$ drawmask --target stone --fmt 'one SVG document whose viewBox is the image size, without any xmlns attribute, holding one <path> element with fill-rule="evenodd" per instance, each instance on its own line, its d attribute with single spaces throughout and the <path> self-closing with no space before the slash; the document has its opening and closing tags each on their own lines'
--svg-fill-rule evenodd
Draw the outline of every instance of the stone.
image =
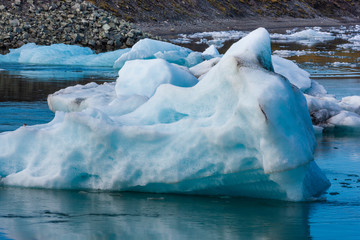
<svg viewBox="0 0 360 240">
<path fill-rule="evenodd" d="M 20 21 L 17 19 L 12 19 L 14 20 L 9 20 L 9 24 L 14 27 L 17 26 L 21 25 L 20 24 Z"/>
<path fill-rule="evenodd" d="M 107 40 L 107 45 L 111 45 L 110 46 L 114 45 L 114 41 L 113 40 L 109 40 L 108 42 Z"/>
<path fill-rule="evenodd" d="M 90 46 L 95 46 L 96 42 L 93 40 L 89 40 L 88 43 Z"/>
<path fill-rule="evenodd" d="M 0 5 L 0 26 L 4 26 L 0 30 L 0 45 L 5 48 L 10 47 L 16 47 L 32 41 L 37 44 L 51 44 L 58 43 L 77 44 L 94 48 L 98 51 L 111 50 L 132 46 L 139 39 L 150 35 L 144 34 L 138 30 L 134 30 L 134 27 L 127 22 L 99 8 L 84 0 L 39 1 L 29 0 L 11 0 L 12 8 L 7 8 L 4 4 Z"/>
<path fill-rule="evenodd" d="M 71 8 L 76 11 L 81 11 L 81 5 L 79 3 L 75 3 Z"/>
<path fill-rule="evenodd" d="M 109 24 L 104 24 L 102 27 L 103 30 L 105 31 L 109 31 L 111 28 Z"/>
<path fill-rule="evenodd" d="M 128 45 L 129 47 L 134 45 L 135 43 L 134 39 L 131 38 L 127 38 L 126 43 L 127 47 Z"/>
</svg>

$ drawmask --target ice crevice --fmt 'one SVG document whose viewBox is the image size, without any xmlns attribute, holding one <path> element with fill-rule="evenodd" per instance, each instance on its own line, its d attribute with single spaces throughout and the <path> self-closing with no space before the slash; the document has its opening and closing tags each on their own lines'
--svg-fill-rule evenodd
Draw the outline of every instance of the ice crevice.
<svg viewBox="0 0 360 240">
<path fill-rule="evenodd" d="M 190 62 L 197 62 L 198 55 L 161 42 L 149 42 L 128 51 L 115 63 L 121 67 L 116 83 L 79 85 L 61 90 L 48 97 L 49 107 L 55 112 L 55 118 L 48 124 L 22 127 L 14 131 L 0 134 L 0 171 L 1 181 L 4 185 L 69 189 L 98 189 L 116 191 L 132 191 L 257 197 L 296 201 L 308 200 L 318 196 L 329 187 L 329 182 L 313 160 L 313 155 L 316 143 L 307 103 L 302 90 L 292 84 L 286 76 L 288 69 L 278 70 L 284 63 L 276 60 L 271 56 L 270 37 L 265 28 L 259 28 L 234 44 L 222 57 L 216 56 L 218 63 L 201 63 L 205 69 L 197 69 L 198 78 L 194 77 Z M 152 48 L 157 49 L 149 54 L 143 53 Z M 163 46 L 166 51 L 159 51 Z M 302 88 L 310 88 L 310 84 Z"/>
</svg>

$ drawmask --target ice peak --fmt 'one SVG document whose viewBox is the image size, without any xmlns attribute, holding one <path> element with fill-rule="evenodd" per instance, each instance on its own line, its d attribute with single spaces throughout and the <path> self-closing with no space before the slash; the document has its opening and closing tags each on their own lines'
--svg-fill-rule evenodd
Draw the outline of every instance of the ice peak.
<svg viewBox="0 0 360 240">
<path fill-rule="evenodd" d="M 271 51 L 270 36 L 268 32 L 265 28 L 258 28 L 250 33 L 239 41 L 232 45 L 229 49 L 224 56 L 235 56 L 241 59 L 246 62 L 249 62 L 257 64 L 270 71 L 274 71 L 271 58 Z"/>
</svg>

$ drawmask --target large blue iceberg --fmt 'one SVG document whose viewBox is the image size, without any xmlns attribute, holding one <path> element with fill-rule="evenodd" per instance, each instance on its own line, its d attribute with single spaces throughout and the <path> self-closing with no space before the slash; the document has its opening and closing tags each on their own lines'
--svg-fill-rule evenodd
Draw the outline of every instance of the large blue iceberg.
<svg viewBox="0 0 360 240">
<path fill-rule="evenodd" d="M 236 43 L 220 58 L 206 67 L 199 82 L 188 68 L 179 66 L 175 56 L 182 56 L 183 65 L 189 66 L 189 53 L 175 48 L 163 53 L 161 59 L 144 55 L 148 60 L 123 61 L 119 60 L 115 63 L 123 66 L 116 83 L 99 85 L 95 83 L 66 88 L 48 97 L 49 107 L 57 114 L 49 124 L 22 127 L 14 131 L 0 134 L 0 173 L 2 185 L 70 189 L 97 189 L 115 191 L 132 191 L 257 197 L 296 201 L 308 200 L 317 197 L 329 187 L 329 182 L 313 160 L 313 155 L 316 143 L 306 100 L 302 92 L 285 77 L 275 72 L 272 60 L 269 33 L 260 27 Z M 142 53 L 129 50 L 122 59 L 132 60 Z M 164 61 L 171 56 L 173 61 Z"/>
</svg>

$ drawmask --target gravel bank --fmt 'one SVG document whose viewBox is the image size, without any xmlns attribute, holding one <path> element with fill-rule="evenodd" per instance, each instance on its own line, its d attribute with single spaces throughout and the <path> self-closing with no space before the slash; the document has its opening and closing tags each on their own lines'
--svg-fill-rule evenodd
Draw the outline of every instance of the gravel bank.
<svg viewBox="0 0 360 240">
<path fill-rule="evenodd" d="M 15 48 L 31 42 L 41 45 L 48 45 L 57 43 L 74 44 L 89 47 L 98 51 L 106 51 L 123 48 L 131 47 L 139 40 L 143 38 L 152 36 L 139 30 L 132 24 L 121 19 L 102 9 L 95 6 L 87 1 L 77 0 L 73 1 L 69 0 L 54 0 L 50 1 L 38 0 L 17 0 L 13 1 L 2 1 L 0 4 L 0 27 L 0 45 L 0 49 L 5 50 L 11 48 Z"/>
</svg>

